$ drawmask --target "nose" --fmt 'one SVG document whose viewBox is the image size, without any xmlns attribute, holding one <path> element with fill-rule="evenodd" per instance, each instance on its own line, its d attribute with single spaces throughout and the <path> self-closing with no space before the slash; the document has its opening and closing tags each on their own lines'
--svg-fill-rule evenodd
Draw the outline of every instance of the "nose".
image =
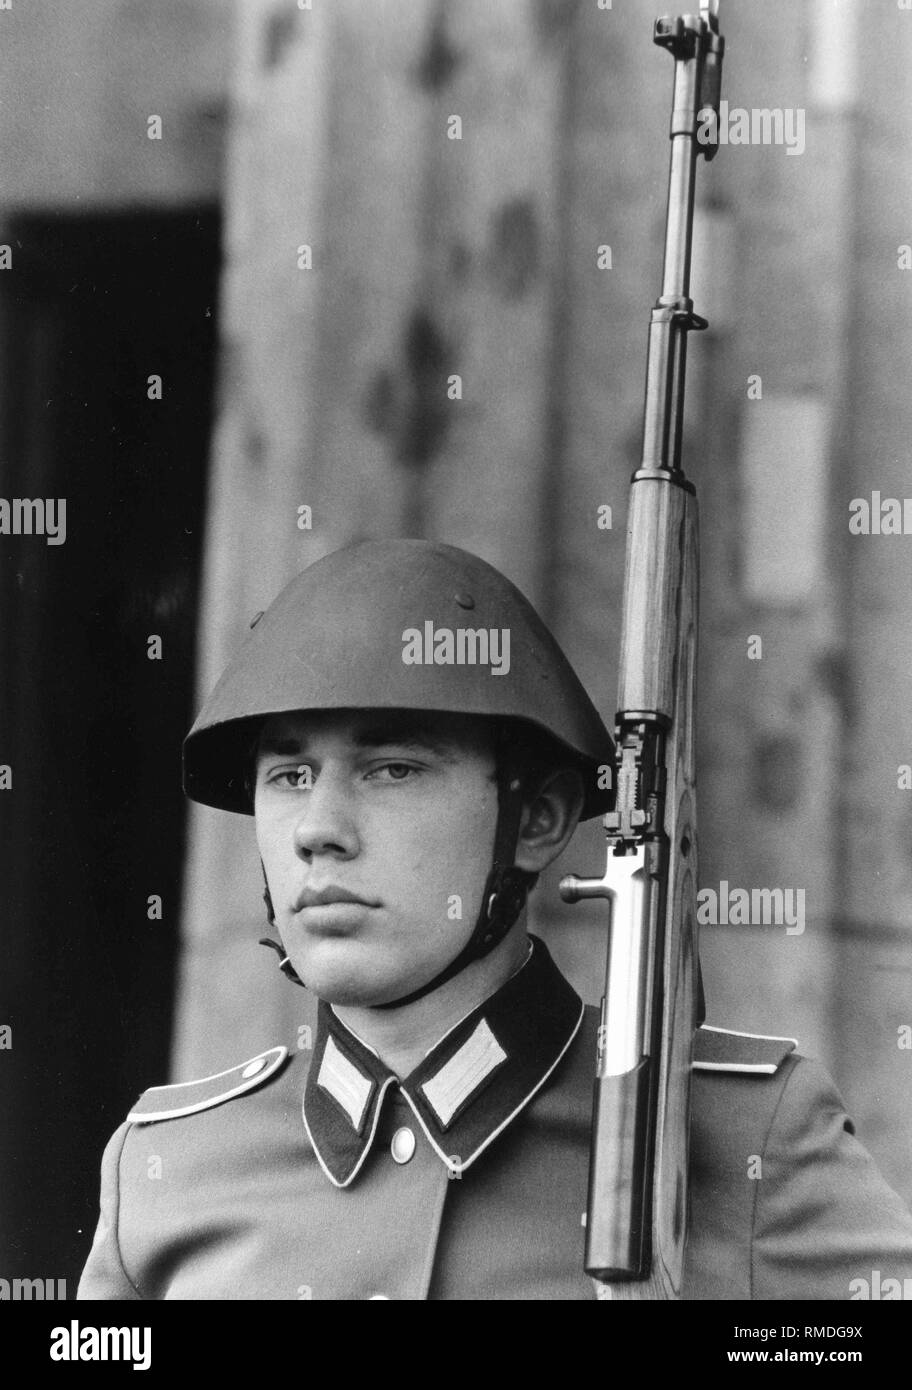
<svg viewBox="0 0 912 1390">
<path fill-rule="evenodd" d="M 324 855 L 341 860 L 348 860 L 358 853 L 360 845 L 351 794 L 343 775 L 324 766 L 314 781 L 312 788 L 301 800 L 300 810 L 296 818 L 293 831 L 294 847 L 298 856 L 309 862 L 315 857 Z"/>
</svg>

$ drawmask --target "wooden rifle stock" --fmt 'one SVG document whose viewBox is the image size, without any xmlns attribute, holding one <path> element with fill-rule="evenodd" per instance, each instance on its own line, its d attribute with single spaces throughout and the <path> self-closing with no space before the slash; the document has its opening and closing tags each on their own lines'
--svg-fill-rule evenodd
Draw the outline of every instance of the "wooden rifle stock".
<svg viewBox="0 0 912 1390">
<path fill-rule="evenodd" d="M 642 464 L 631 480 L 617 714 L 616 809 L 604 817 L 609 857 L 602 879 L 564 878 L 560 891 L 567 902 L 596 896 L 607 901 L 608 953 L 595 1082 L 584 1268 L 611 1298 L 675 1298 L 681 1296 L 687 1220 L 689 1120 L 693 1038 L 698 1022 L 699 972 L 696 935 L 697 860 L 694 749 L 694 710 L 698 597 L 698 528 L 695 490 L 680 468 L 687 333 L 707 325 L 694 314 L 689 292 L 696 161 L 701 152 L 711 159 L 716 146 L 698 142 L 699 112 L 718 107 L 724 42 L 719 33 L 716 4 L 704 3 L 699 13 L 657 20 L 653 40 L 670 51 L 675 61 L 669 189 L 662 293 L 653 309 L 649 331 Z"/>
</svg>

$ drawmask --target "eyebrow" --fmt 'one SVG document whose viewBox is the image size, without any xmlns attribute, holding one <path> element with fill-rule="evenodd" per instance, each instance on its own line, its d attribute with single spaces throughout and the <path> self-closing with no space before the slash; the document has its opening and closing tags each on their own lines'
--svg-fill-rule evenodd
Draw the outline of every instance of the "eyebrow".
<svg viewBox="0 0 912 1390">
<path fill-rule="evenodd" d="M 390 745 L 432 752 L 443 758 L 452 757 L 454 752 L 454 742 L 444 736 L 434 734 L 427 727 L 411 724 L 403 728 L 392 723 L 361 728 L 355 735 L 353 741 L 357 747 L 371 749 Z M 306 750 L 306 742 L 294 737 L 268 737 L 258 745 L 257 755 L 290 756 L 303 755 Z"/>
<path fill-rule="evenodd" d="M 293 756 L 302 750 L 300 742 L 295 739 L 288 739 L 271 738 L 259 741 L 255 750 L 258 757 L 264 755 L 287 756 Z"/>
</svg>

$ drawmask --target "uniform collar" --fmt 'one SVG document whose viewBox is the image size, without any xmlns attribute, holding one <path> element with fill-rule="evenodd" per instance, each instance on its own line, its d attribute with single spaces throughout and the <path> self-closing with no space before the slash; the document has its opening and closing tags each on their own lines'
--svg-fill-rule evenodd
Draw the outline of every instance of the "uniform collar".
<svg viewBox="0 0 912 1390">
<path fill-rule="evenodd" d="M 304 1094 L 303 1113 L 305 1127 L 322 1168 L 334 1186 L 347 1187 L 355 1180 L 371 1148 L 387 1092 L 398 1087 L 434 1150 L 452 1174 L 462 1173 L 509 1125 L 544 1084 L 569 1047 L 581 1023 L 584 1008 L 577 994 L 558 970 L 542 940 L 532 937 L 532 949 L 526 963 L 497 991 L 446 1033 L 408 1077 L 400 1081 L 373 1051 L 341 1022 L 326 1001 L 320 1001 L 316 1044 Z"/>
</svg>

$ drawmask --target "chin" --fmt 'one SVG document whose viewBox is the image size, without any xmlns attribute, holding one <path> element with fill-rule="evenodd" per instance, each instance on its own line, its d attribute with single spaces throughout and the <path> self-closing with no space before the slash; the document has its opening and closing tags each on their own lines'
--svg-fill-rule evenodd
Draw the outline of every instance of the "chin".
<svg viewBox="0 0 912 1390">
<path fill-rule="evenodd" d="M 353 949 L 350 941 L 326 941 L 317 944 L 307 951 L 291 953 L 291 961 L 295 969 L 310 990 L 321 999 L 331 1004 L 367 1007 L 393 999 L 407 992 L 406 988 L 400 989 L 372 964 L 363 949 Z"/>
</svg>

